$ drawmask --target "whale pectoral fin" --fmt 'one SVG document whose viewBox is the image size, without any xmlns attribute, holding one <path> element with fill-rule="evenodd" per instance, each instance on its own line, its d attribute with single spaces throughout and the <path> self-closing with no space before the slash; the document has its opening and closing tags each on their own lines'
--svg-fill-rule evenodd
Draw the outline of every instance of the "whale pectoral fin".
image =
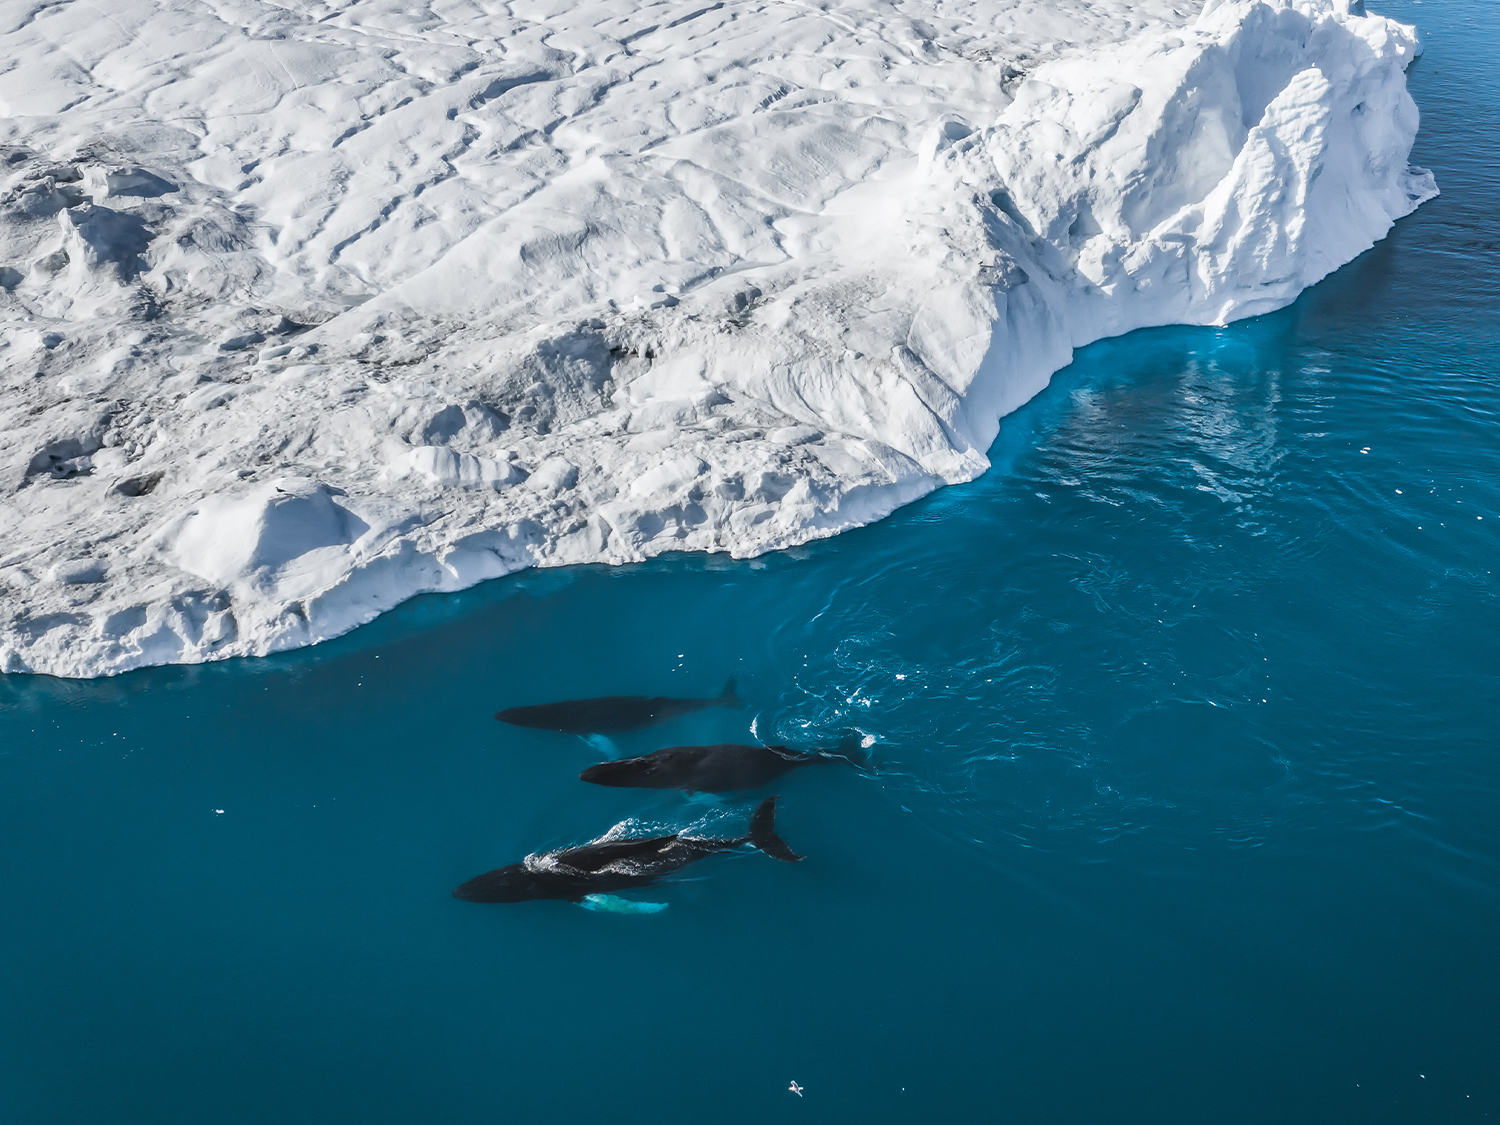
<svg viewBox="0 0 1500 1125">
<path fill-rule="evenodd" d="M 600 753 L 612 759 L 618 759 L 621 754 L 619 747 L 608 737 L 598 734 L 583 735 L 583 740 Z"/>
<path fill-rule="evenodd" d="M 665 910 L 668 904 L 664 903 L 638 902 L 607 894 L 591 894 L 584 897 L 579 904 L 586 909 L 593 911 L 627 914 L 653 914 Z"/>
</svg>

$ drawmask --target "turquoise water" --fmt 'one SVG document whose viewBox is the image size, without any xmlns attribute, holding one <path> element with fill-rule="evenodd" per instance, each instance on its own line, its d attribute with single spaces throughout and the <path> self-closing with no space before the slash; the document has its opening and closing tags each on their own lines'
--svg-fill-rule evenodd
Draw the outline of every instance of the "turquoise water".
<svg viewBox="0 0 1500 1125">
<path fill-rule="evenodd" d="M 349 638 L 265 661 L 151 670 L 96 684 L 0 676 L 0 1120 L 19 1122 L 901 1122 L 1456 1122 L 1500 1119 L 1500 724 L 1495 719 L 1500 652 L 1500 96 L 1493 3 L 1388 6 L 1422 25 L 1429 48 L 1411 78 L 1426 119 L 1414 159 L 1434 167 L 1445 194 L 1289 310 L 1223 330 L 1154 330 L 1086 349 L 1045 395 L 1004 423 L 990 474 L 841 538 L 752 562 L 681 556 L 638 567 L 521 574 L 453 597 L 418 599 Z M 751 737 L 810 741 L 853 725 L 873 738 L 878 772 L 810 768 L 781 779 L 780 835 L 808 861 L 788 866 L 752 853 L 713 858 L 638 898 L 670 904 L 655 916 L 593 913 L 559 902 L 483 907 L 448 897 L 460 881 L 538 849 L 581 842 L 632 816 L 643 826 L 739 832 L 753 803 L 583 786 L 576 773 L 609 752 Z M 615 692 L 714 694 L 733 673 L 750 708 L 704 712 L 603 745 L 495 723 L 500 706 Z"/>
</svg>

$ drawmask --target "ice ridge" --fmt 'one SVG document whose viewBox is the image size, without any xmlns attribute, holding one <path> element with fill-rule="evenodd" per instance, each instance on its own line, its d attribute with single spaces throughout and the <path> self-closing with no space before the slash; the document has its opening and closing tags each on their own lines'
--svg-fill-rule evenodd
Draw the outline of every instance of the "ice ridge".
<svg viewBox="0 0 1500 1125">
<path fill-rule="evenodd" d="M 941 485 L 980 475 L 1001 417 L 1034 396 L 1083 343 L 1151 324 L 1218 324 L 1275 309 L 1361 252 L 1437 190 L 1429 173 L 1407 163 L 1419 120 L 1404 75 L 1419 46 L 1413 29 L 1339 0 L 1210 0 L 1206 6 L 1061 0 L 1045 8 L 938 0 L 490 3 L 486 0 L 308 0 L 295 12 L 266 0 L 121 0 L 106 19 L 82 0 L 31 0 L 0 11 L 0 527 L 0 670 L 78 676 L 276 651 L 339 635 L 419 592 L 457 589 L 528 566 L 640 560 L 671 549 L 758 554 L 870 522 Z"/>
</svg>

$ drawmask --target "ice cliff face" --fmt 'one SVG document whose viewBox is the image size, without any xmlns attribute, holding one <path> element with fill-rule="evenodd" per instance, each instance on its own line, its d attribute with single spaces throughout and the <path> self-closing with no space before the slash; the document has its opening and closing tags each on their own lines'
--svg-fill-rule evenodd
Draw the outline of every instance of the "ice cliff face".
<svg viewBox="0 0 1500 1125">
<path fill-rule="evenodd" d="M 266 0 L 128 0 L 102 10 L 79 0 L 32 0 L 0 11 L 0 598 L 0 669 L 81 676 L 284 649 L 340 634 L 419 591 L 455 589 L 530 565 L 629 561 L 680 548 L 756 554 L 871 521 L 940 485 L 981 474 L 999 418 L 1038 392 L 1078 345 L 1147 324 L 1224 322 L 1276 308 L 1369 246 L 1436 189 L 1407 159 L 1418 121 L 1403 75 L 1417 48 L 1413 29 L 1330 1 L 1091 4 L 696 2 L 309 1 L 294 12 Z"/>
</svg>

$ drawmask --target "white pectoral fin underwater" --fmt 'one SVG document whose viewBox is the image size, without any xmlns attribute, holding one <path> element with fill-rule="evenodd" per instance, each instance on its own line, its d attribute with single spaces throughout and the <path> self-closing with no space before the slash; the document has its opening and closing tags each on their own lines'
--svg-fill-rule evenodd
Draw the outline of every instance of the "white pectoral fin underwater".
<svg viewBox="0 0 1500 1125">
<path fill-rule="evenodd" d="M 628 900 L 611 894 L 589 894 L 580 901 L 581 906 L 591 911 L 624 914 L 652 914 L 659 913 L 667 909 L 668 904 Z"/>
</svg>

